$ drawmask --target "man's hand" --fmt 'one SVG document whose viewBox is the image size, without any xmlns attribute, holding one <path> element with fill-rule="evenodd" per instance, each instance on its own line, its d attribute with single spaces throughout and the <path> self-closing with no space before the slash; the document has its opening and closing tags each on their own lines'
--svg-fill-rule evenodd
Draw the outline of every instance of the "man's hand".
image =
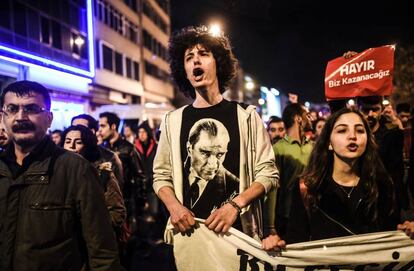
<svg viewBox="0 0 414 271">
<path fill-rule="evenodd" d="M 405 232 L 407 236 L 414 240 L 414 222 L 410 221 L 406 221 L 402 224 L 398 224 L 397 227 L 398 230 L 401 230 Z"/>
<path fill-rule="evenodd" d="M 345 59 L 349 59 L 358 54 L 357 52 L 353 51 L 348 51 L 344 53 L 343 56 Z"/>
<path fill-rule="evenodd" d="M 228 232 L 228 231 L 235 221 L 237 219 L 238 213 L 237 209 L 234 207 L 229 203 L 228 203 L 226 204 L 225 204 L 220 208 L 216 210 L 209 216 L 205 222 L 205 224 L 209 229 L 214 231 L 217 233 L 224 233 Z"/>
<path fill-rule="evenodd" d="M 400 129 L 404 129 L 402 123 L 393 109 L 394 108 L 390 105 L 392 104 L 388 104 L 384 106 L 384 111 L 383 109 L 382 114 L 386 119 L 386 120 L 394 125 L 399 127 Z"/>
<path fill-rule="evenodd" d="M 280 252 L 281 249 L 285 249 L 286 245 L 285 241 L 280 238 L 277 234 L 274 234 L 270 235 L 262 240 L 262 248 L 267 251 L 275 250 L 276 251 Z"/>
<path fill-rule="evenodd" d="M 164 203 L 168 210 L 170 214 L 170 220 L 175 229 L 182 233 L 190 232 L 195 225 L 194 214 L 179 202 L 175 195 L 174 190 L 168 186 L 163 186 L 158 192 L 158 196 Z"/>
<path fill-rule="evenodd" d="M 177 204 L 177 205 L 171 208 L 170 211 L 170 216 L 171 222 L 175 229 L 176 229 L 182 233 L 185 233 L 192 230 L 195 225 L 194 214 L 184 206 L 180 204 Z"/>
</svg>

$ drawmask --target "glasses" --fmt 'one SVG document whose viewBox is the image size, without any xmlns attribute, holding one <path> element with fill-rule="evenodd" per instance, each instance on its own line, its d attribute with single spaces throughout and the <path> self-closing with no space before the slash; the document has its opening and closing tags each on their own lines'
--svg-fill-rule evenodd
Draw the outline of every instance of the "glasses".
<svg viewBox="0 0 414 271">
<path fill-rule="evenodd" d="M 35 115 L 44 112 L 48 111 L 47 109 L 36 104 L 19 105 L 13 104 L 7 104 L 9 105 L 4 105 L 2 112 L 7 116 L 15 116 L 20 110 L 22 107 L 23 113 L 24 113 L 28 115 Z"/>
</svg>

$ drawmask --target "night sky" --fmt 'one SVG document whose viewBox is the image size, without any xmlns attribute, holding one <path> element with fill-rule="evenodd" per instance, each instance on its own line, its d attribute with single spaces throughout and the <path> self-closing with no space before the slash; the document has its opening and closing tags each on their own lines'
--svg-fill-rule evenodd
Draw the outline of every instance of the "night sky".
<svg viewBox="0 0 414 271">
<path fill-rule="evenodd" d="M 342 7 L 318 4 L 317 1 L 293 0 L 281 1 L 269 0 L 171 0 L 171 11 L 172 31 L 191 25 L 208 24 L 215 20 L 220 22 L 225 33 L 230 37 L 234 51 L 239 60 L 244 71 L 251 76 L 262 85 L 276 88 L 283 93 L 294 92 L 300 94 L 300 101 L 324 102 L 324 75 L 327 62 L 349 50 L 360 52 L 368 48 L 395 43 L 404 46 L 414 45 L 414 28 L 408 26 L 414 23 L 412 9 L 408 7 L 408 1 L 403 4 L 396 1 L 390 1 L 388 5 L 381 1 L 360 1 L 361 3 L 346 1 L 339 1 Z M 325 9 L 331 10 L 326 13 Z"/>
</svg>

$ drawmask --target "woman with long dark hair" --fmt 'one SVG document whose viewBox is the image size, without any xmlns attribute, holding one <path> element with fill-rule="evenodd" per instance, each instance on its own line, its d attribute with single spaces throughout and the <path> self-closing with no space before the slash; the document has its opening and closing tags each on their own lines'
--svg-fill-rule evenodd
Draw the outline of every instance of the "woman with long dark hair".
<svg viewBox="0 0 414 271">
<path fill-rule="evenodd" d="M 126 217 L 126 211 L 121 191 L 115 176 L 111 169 L 110 162 L 103 162 L 100 156 L 97 143 L 97 139 L 90 129 L 81 125 L 69 126 L 63 133 L 63 139 L 62 143 L 64 149 L 80 154 L 87 160 L 93 164 L 94 164 L 97 169 L 99 174 L 101 185 L 104 191 L 105 201 L 107 205 L 107 208 L 110 214 L 113 226 L 116 231 L 121 227 Z"/>
<path fill-rule="evenodd" d="M 358 110 L 343 108 L 333 114 L 328 118 L 311 154 L 309 162 L 295 191 L 287 232 L 284 238 L 287 243 L 293 243 L 358 234 L 396 229 L 399 222 L 399 215 L 396 211 L 395 202 L 394 186 L 384 167 L 378 154 L 374 138 L 368 124 Z M 264 240 L 264 249 L 274 248 L 271 236 Z M 399 229 L 404 229 L 401 224 Z"/>
</svg>

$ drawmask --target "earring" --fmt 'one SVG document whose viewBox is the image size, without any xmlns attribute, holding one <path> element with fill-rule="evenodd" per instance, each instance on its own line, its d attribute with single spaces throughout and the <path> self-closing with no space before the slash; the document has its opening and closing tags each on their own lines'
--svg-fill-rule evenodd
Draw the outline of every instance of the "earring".
<svg viewBox="0 0 414 271">
<path fill-rule="evenodd" d="M 328 150 L 332 151 L 333 149 L 332 145 L 330 144 L 329 143 Z"/>
</svg>

